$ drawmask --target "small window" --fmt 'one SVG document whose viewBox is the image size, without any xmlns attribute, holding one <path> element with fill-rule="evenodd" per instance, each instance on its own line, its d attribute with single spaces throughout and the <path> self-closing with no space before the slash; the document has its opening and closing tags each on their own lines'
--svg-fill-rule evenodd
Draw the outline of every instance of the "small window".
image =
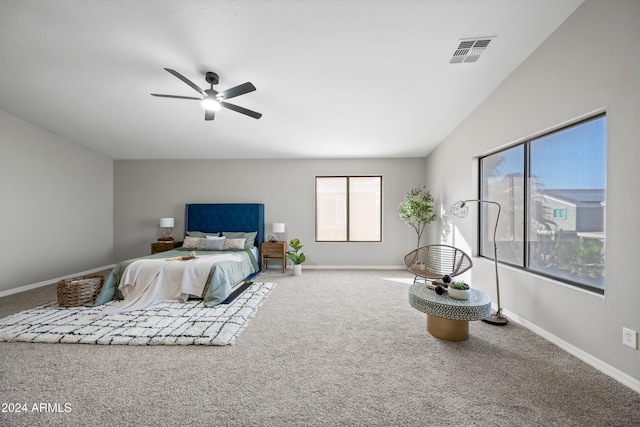
<svg viewBox="0 0 640 427">
<path fill-rule="evenodd" d="M 382 234 L 382 176 L 323 176 L 316 178 L 316 242 L 380 242 Z"/>
<path fill-rule="evenodd" d="M 566 209 L 554 209 L 553 212 L 553 218 L 556 219 L 566 219 L 567 212 Z"/>
</svg>

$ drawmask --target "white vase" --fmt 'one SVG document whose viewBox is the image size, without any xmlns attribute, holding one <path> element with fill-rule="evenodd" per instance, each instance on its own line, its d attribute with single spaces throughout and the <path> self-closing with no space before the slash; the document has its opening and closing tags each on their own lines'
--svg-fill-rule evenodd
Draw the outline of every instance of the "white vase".
<svg viewBox="0 0 640 427">
<path fill-rule="evenodd" d="M 471 294 L 471 290 L 469 289 L 466 290 L 456 289 L 449 287 L 447 291 L 450 297 L 455 299 L 462 300 L 468 300 Z"/>
<path fill-rule="evenodd" d="M 294 264 L 293 267 L 293 272 L 294 276 L 298 276 L 301 275 L 302 269 L 302 264 Z"/>
</svg>

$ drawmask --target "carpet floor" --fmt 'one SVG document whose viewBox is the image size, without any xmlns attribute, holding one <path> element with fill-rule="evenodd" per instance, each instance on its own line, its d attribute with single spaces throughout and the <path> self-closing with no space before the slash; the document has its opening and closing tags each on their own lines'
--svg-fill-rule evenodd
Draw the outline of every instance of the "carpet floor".
<svg viewBox="0 0 640 427">
<path fill-rule="evenodd" d="M 27 412 L 0 412 L 0 426 L 201 426 L 557 426 L 567 427 L 640 426 L 640 395 L 514 322 L 500 328 L 481 322 L 470 322 L 470 338 L 463 342 L 442 341 L 425 332 L 426 316 L 408 305 L 408 285 L 395 280 L 412 278 L 406 271 L 320 270 L 306 269 L 300 277 L 277 271 L 259 274 L 254 281 L 278 283 L 233 346 L 110 346 L 67 344 L 0 343 L 0 393 L 3 402 L 25 403 Z M 0 315 L 6 315 L 53 300 L 56 286 L 0 298 Z M 33 411 L 33 405 L 42 403 L 60 411 Z"/>
</svg>

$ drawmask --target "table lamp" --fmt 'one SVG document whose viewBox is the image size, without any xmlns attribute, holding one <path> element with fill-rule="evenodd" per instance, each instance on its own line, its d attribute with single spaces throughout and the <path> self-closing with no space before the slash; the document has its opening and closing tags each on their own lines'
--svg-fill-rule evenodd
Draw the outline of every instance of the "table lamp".
<svg viewBox="0 0 640 427">
<path fill-rule="evenodd" d="M 158 238 L 158 241 L 173 241 L 172 232 L 172 230 L 174 226 L 174 218 L 161 218 L 160 223 L 160 227 L 164 229 L 161 237 Z"/>
<path fill-rule="evenodd" d="M 283 223 L 273 223 L 272 226 L 272 232 L 277 235 L 276 236 L 279 241 L 280 238 L 280 233 L 284 233 L 285 229 L 285 224 Z"/>
</svg>

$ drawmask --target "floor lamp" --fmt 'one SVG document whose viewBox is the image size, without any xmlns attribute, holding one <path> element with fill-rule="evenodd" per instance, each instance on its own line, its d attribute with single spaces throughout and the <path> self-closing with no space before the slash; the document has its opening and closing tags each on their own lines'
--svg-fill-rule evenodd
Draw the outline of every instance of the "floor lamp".
<svg viewBox="0 0 640 427">
<path fill-rule="evenodd" d="M 468 203 L 472 202 L 492 204 L 498 206 L 498 212 L 494 228 L 493 239 L 494 258 L 495 270 L 495 275 L 497 294 L 497 312 L 482 320 L 487 323 L 499 326 L 503 326 L 508 323 L 507 319 L 502 314 L 502 310 L 500 302 L 499 277 L 498 272 L 497 246 L 496 239 L 496 235 L 498 223 L 501 211 L 501 206 L 496 202 L 476 199 L 474 200 L 465 200 L 456 202 L 451 208 L 451 212 L 458 217 L 463 218 L 467 215 L 469 210 Z"/>
</svg>

